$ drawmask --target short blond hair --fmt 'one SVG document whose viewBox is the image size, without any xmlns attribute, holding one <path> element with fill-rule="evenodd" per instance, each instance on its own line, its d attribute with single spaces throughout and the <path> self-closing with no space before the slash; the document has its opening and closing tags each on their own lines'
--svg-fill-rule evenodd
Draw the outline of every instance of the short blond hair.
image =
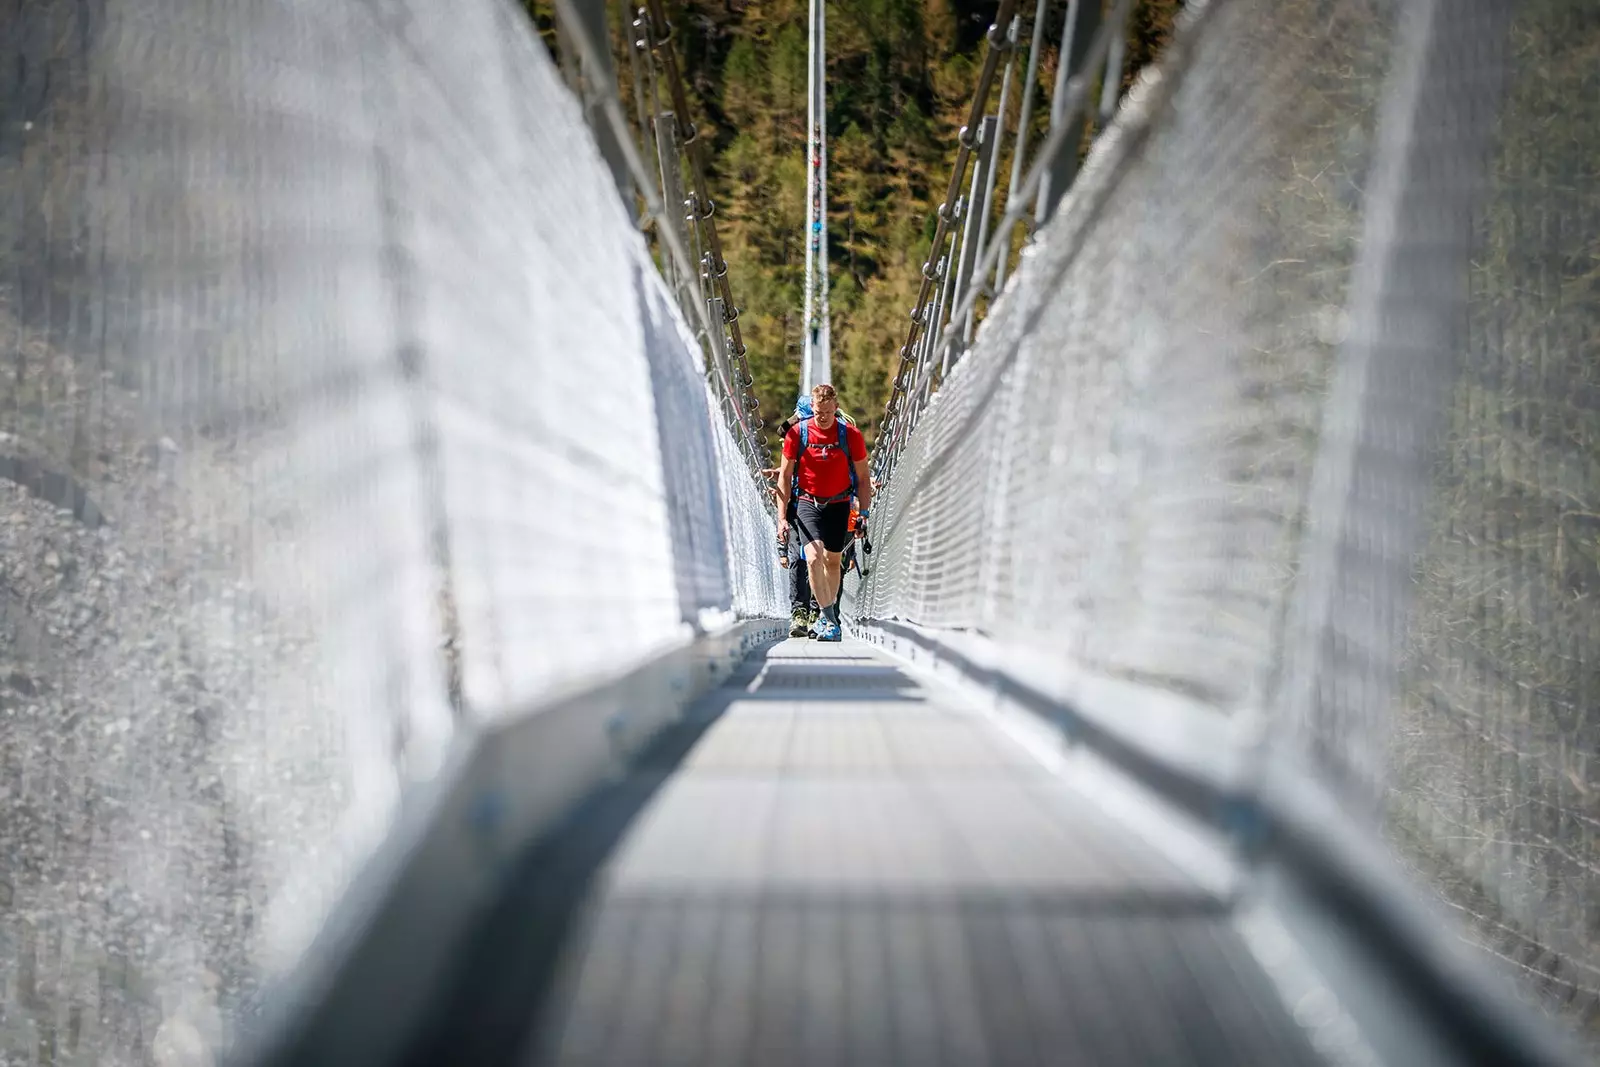
<svg viewBox="0 0 1600 1067">
<path fill-rule="evenodd" d="M 820 383 L 813 386 L 811 390 L 811 395 L 814 402 L 824 399 L 830 399 L 837 400 L 837 394 L 835 389 L 831 384 L 825 383 Z"/>
</svg>

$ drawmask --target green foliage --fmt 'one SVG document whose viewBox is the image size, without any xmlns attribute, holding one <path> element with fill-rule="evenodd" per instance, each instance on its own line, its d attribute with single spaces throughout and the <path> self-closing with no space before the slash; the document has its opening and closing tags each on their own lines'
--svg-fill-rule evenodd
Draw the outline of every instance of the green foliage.
<svg viewBox="0 0 1600 1067">
<path fill-rule="evenodd" d="M 883 411 L 940 200 L 949 181 L 958 127 L 965 119 L 984 54 L 984 35 L 996 5 L 963 0 L 828 0 L 829 235 L 834 376 L 849 410 L 858 416 L 871 441 Z M 678 54 L 693 96 L 703 107 L 693 120 L 709 135 L 709 170 L 733 288 L 766 425 L 771 430 L 787 412 L 798 385 L 803 298 L 808 3 L 801 0 L 751 0 L 741 5 L 719 0 L 669 0 L 669 18 L 678 29 Z M 1182 0 L 1139 0 L 1131 26 L 1130 73 L 1151 59 L 1163 44 Z M 1033 135 L 1045 129 L 1061 14 L 1048 18 Z M 556 45 L 545 1 L 525 0 L 549 43 Z M 1021 91 L 1013 91 L 1010 106 L 1014 125 Z"/>
</svg>

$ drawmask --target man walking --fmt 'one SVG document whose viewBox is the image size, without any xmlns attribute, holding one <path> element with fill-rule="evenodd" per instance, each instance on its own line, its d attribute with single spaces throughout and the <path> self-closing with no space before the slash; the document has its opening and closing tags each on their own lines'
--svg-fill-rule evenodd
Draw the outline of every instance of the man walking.
<svg viewBox="0 0 1600 1067">
<path fill-rule="evenodd" d="M 792 496 L 785 502 L 776 485 L 781 467 L 774 467 L 762 470 L 762 475 L 772 481 L 772 493 L 779 512 L 788 519 L 788 527 L 780 522 L 777 544 L 779 564 L 788 571 L 791 611 L 790 637 L 797 638 L 815 636 L 811 629 L 817 618 L 804 553 L 804 547 L 799 540 L 798 530 L 794 529 L 796 499 Z M 813 415 L 810 396 L 802 394 L 797 400 L 795 411 L 779 425 L 779 436 L 784 439 L 793 426 Z"/>
<path fill-rule="evenodd" d="M 780 566 L 788 571 L 791 613 L 790 637 L 805 638 L 815 620 L 812 607 L 812 594 L 804 554 L 795 532 L 782 531 L 779 535 L 777 549 Z M 795 502 L 791 500 L 785 511 L 790 525 L 793 526 Z"/>
<path fill-rule="evenodd" d="M 842 637 L 836 596 L 841 586 L 840 556 L 850 536 L 851 497 L 859 497 L 861 522 L 867 520 L 873 491 L 864 437 L 857 428 L 838 418 L 837 394 L 830 384 L 819 384 L 812 389 L 812 416 L 793 425 L 785 435 L 782 462 L 777 480 L 780 506 L 779 540 L 788 539 L 791 496 L 794 492 L 794 523 L 804 548 L 812 591 L 821 611 L 814 628 L 818 641 L 839 641 Z"/>
</svg>

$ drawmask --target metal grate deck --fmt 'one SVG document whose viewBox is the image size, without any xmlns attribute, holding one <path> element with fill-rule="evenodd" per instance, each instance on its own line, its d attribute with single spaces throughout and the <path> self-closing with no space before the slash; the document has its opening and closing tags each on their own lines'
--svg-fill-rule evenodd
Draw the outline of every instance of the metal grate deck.
<svg viewBox="0 0 1600 1067">
<path fill-rule="evenodd" d="M 680 737 L 579 818 L 526 869 L 529 889 L 485 942 L 484 975 L 528 974 L 521 988 L 540 1002 L 518 1004 L 506 983 L 466 982 L 435 1054 L 475 1063 L 759 1065 L 808 1064 L 1298 1064 L 1317 1059 L 1235 934 L 1225 907 L 1021 749 L 985 718 L 862 646 L 787 641 L 751 662 L 683 724 Z M 521 1020 L 518 1058 L 494 1056 Z"/>
</svg>

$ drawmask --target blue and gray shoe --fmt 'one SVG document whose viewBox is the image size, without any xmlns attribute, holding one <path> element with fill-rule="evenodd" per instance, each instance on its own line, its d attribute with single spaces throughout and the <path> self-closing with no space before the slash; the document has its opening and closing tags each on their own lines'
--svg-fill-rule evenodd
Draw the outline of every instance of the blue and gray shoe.
<svg viewBox="0 0 1600 1067">
<path fill-rule="evenodd" d="M 825 617 L 819 619 L 815 627 L 816 639 L 821 642 L 838 642 L 842 640 L 842 632 L 840 626 Z"/>
</svg>

